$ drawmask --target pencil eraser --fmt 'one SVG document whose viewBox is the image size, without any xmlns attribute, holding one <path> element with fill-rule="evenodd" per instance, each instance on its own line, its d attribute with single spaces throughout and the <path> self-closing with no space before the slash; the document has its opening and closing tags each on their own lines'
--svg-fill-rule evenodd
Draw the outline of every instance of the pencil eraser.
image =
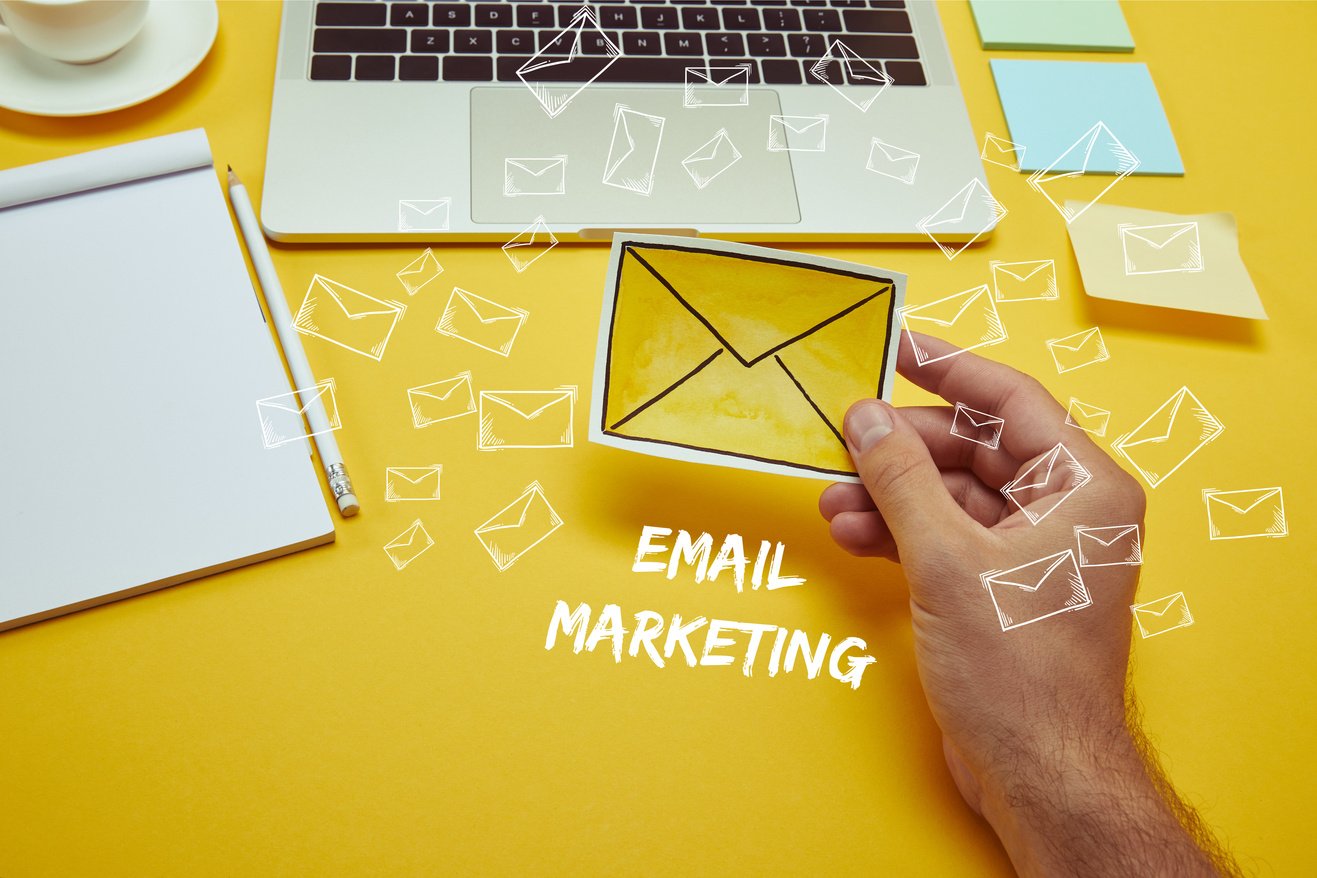
<svg viewBox="0 0 1317 878">
<path fill-rule="evenodd" d="M 338 505 L 341 513 L 344 517 L 351 517 L 357 514 L 360 510 L 360 506 L 358 501 L 354 494 L 348 493 L 337 498 Z"/>
</svg>

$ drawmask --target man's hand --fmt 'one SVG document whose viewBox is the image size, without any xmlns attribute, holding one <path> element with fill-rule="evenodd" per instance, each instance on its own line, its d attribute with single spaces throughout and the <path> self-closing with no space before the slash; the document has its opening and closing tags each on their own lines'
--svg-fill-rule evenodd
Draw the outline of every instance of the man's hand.
<svg viewBox="0 0 1317 878">
<path fill-rule="evenodd" d="M 919 367 L 905 342 L 896 368 L 913 383 L 944 398 L 1005 419 L 999 447 L 994 450 L 951 434 L 952 407 L 910 407 L 898 411 L 878 400 L 861 401 L 848 411 L 843 432 L 864 485 L 836 484 L 825 490 L 819 502 L 836 542 L 850 553 L 899 560 L 909 585 L 917 664 L 926 698 L 943 735 L 948 765 L 964 798 L 992 824 L 1022 875 L 1211 874 L 1230 868 L 1218 852 L 1206 853 L 1192 834 L 1204 835 L 1193 814 L 1161 780 L 1127 714 L 1126 680 L 1131 638 L 1131 613 L 1139 572 L 1138 566 L 1089 567 L 1081 574 L 1092 604 L 1005 631 L 979 575 L 1009 569 L 1075 548 L 1074 528 L 1143 524 L 1144 490 L 1081 431 L 1065 425 L 1065 411 L 1037 381 L 1004 365 L 965 352 Z M 1060 444 L 1093 476 L 1057 506 L 1058 493 L 1022 497 L 1037 523 L 999 491 Z M 937 357 L 956 351 L 945 342 L 921 335 L 921 344 Z"/>
</svg>

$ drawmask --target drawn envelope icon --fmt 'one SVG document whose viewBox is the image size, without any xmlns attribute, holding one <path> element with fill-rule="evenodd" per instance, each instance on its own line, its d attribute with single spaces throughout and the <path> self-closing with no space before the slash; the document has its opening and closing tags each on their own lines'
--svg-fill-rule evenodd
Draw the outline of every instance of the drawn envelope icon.
<svg viewBox="0 0 1317 878">
<path fill-rule="evenodd" d="M 431 281 L 438 277 L 444 270 L 433 253 L 432 248 L 426 248 L 421 255 L 395 274 L 409 295 L 413 295 Z"/>
<path fill-rule="evenodd" d="M 1052 354 L 1058 373 L 1066 373 L 1085 366 L 1109 360 L 1109 353 L 1099 327 L 1094 327 L 1062 338 L 1047 340 L 1046 344 Z"/>
<path fill-rule="evenodd" d="M 999 447 L 1001 434 L 1004 427 L 1004 419 L 971 408 L 962 403 L 956 402 L 954 409 L 950 434 L 995 450 Z"/>
<path fill-rule="evenodd" d="M 811 79 L 828 84 L 834 91 L 862 112 L 866 111 L 894 81 L 874 62 L 864 59 L 841 40 L 835 39 L 830 41 L 823 56 L 810 66 L 809 72 Z"/>
<path fill-rule="evenodd" d="M 473 413 L 477 410 L 469 371 L 464 371 L 453 377 L 429 384 L 408 388 L 407 393 L 414 426 L 420 428 Z"/>
<path fill-rule="evenodd" d="M 688 66 L 685 70 L 685 85 L 683 104 L 687 108 L 749 106 L 750 67 L 749 63 L 729 66 Z"/>
<path fill-rule="evenodd" d="M 530 550 L 562 526 L 564 522 L 551 505 L 538 482 L 532 482 L 519 497 L 475 529 L 475 536 L 490 556 L 499 571 L 505 571 Z"/>
<path fill-rule="evenodd" d="M 436 327 L 437 333 L 461 340 L 505 357 L 509 356 L 514 342 L 529 313 L 524 310 L 505 306 L 455 286 Z"/>
<path fill-rule="evenodd" d="M 1089 607 L 1092 602 L 1083 580 L 1072 549 L 1063 551 L 1004 571 L 993 570 L 980 574 L 981 583 L 989 593 L 1003 631 L 1008 631 L 1064 613 Z"/>
<path fill-rule="evenodd" d="M 424 232 L 439 232 L 448 231 L 450 227 L 451 198 L 439 199 L 400 199 L 398 203 L 398 231 L 403 232 L 419 231 Z"/>
<path fill-rule="evenodd" d="M 1282 489 L 1278 487 L 1227 491 L 1207 489 L 1202 492 L 1207 508 L 1210 540 L 1241 539 L 1259 537 L 1285 537 L 1288 532 Z"/>
<path fill-rule="evenodd" d="M 479 429 L 477 447 L 481 450 L 544 448 L 567 448 L 573 446 L 574 411 L 577 387 L 565 386 L 551 390 L 523 390 L 481 391 L 479 397 Z"/>
<path fill-rule="evenodd" d="M 954 344 L 960 349 L 935 357 L 922 347 L 914 334 L 907 335 L 916 357 L 917 364 L 921 366 L 957 355 L 963 352 L 1004 342 L 1008 336 L 987 286 L 981 285 L 924 305 L 903 307 L 900 312 L 902 326 L 910 333 L 922 333 L 942 338 Z"/>
<path fill-rule="evenodd" d="M 562 113 L 577 95 L 597 79 L 617 61 L 622 51 L 600 27 L 595 11 L 589 4 L 582 6 L 573 16 L 567 28 L 542 45 L 534 55 L 515 71 L 547 114 L 553 119 Z"/>
<path fill-rule="evenodd" d="M 949 259 L 953 259 L 982 235 L 991 230 L 1008 214 L 1007 209 L 996 200 L 981 180 L 975 177 L 935 212 L 919 220 L 916 225 L 919 230 L 930 238 Z M 960 241 L 954 239 L 969 234 L 968 240 Z"/>
<path fill-rule="evenodd" d="M 1129 462 L 1151 487 L 1156 488 L 1206 445 L 1220 436 L 1225 427 L 1187 387 L 1182 387 L 1132 431 L 1117 438 L 1111 447 Z"/>
<path fill-rule="evenodd" d="M 696 149 L 681 162 L 697 188 L 703 189 L 743 157 L 729 137 L 725 129 L 720 130 L 707 142 Z"/>
<path fill-rule="evenodd" d="M 434 545 L 434 541 L 428 533 L 421 520 L 417 519 L 408 528 L 385 544 L 384 551 L 397 570 L 401 571 Z"/>
<path fill-rule="evenodd" d="M 505 197 L 560 195 L 565 194 L 565 182 L 567 163 L 567 156 L 560 155 L 551 157 L 533 158 L 504 158 L 504 186 L 503 193 Z"/>
<path fill-rule="evenodd" d="M 1018 172 L 1026 151 L 1026 147 L 987 132 L 981 152 L 981 160 Z"/>
<path fill-rule="evenodd" d="M 518 273 L 524 272 L 536 261 L 545 255 L 558 244 L 558 240 L 548 227 L 543 216 L 537 216 L 533 223 L 501 247 L 502 251 Z"/>
<path fill-rule="evenodd" d="M 340 429 L 341 425 L 334 392 L 335 387 L 333 379 L 326 379 L 318 383 L 301 396 L 295 391 L 275 395 L 258 400 L 256 404 L 262 432 L 263 443 L 266 448 L 273 448 L 292 442 Z M 310 431 L 304 418 L 308 408 L 317 399 L 323 406 L 329 422 L 329 429 Z"/>
<path fill-rule="evenodd" d="M 614 112 L 614 127 L 602 182 L 607 185 L 648 196 L 652 193 L 656 166 L 665 122 L 664 117 L 642 113 L 618 104 Z"/>
<path fill-rule="evenodd" d="M 1028 179 L 1028 185 L 1048 200 L 1069 224 L 1085 212 L 1115 185 L 1139 167 L 1140 161 L 1116 137 L 1104 123 L 1099 121 L 1046 168 L 1032 173 Z M 1104 176 L 1095 182 L 1094 175 L 1110 175 L 1109 183 Z M 1068 206 L 1067 200 L 1078 202 Z"/>
<path fill-rule="evenodd" d="M 390 502 L 439 500 L 442 466 L 438 464 L 418 467 L 386 467 L 386 501 Z"/>
<path fill-rule="evenodd" d="M 1140 275 L 1185 272 L 1199 272 L 1204 270 L 1198 223 L 1191 222 L 1151 225 L 1121 224 L 1117 226 L 1121 237 L 1126 275 Z"/>
<path fill-rule="evenodd" d="M 1055 300 L 1059 298 L 1054 260 L 1012 262 L 989 260 L 996 302 Z"/>
<path fill-rule="evenodd" d="M 1143 603 L 1131 605 L 1131 609 L 1142 638 L 1147 638 L 1192 625 L 1193 619 L 1182 591 L 1171 595 Z"/>
<path fill-rule="evenodd" d="M 1140 528 L 1137 524 L 1103 527 L 1075 527 L 1080 567 L 1129 566 L 1138 566 L 1142 564 Z"/>
<path fill-rule="evenodd" d="M 590 432 L 591 441 L 652 455 L 793 475 L 855 479 L 855 470 L 840 433 L 844 412 L 856 398 L 880 396 L 889 385 L 896 338 L 893 327 L 898 281 L 880 271 L 846 263 L 792 261 L 785 253 L 762 248 L 661 238 L 653 241 L 615 239 L 610 287 L 604 303 Z"/>
<path fill-rule="evenodd" d="M 914 183 L 920 157 L 918 153 L 889 144 L 874 136 L 871 141 L 870 151 L 866 165 L 866 169 L 877 174 L 908 184 Z"/>
<path fill-rule="evenodd" d="M 303 334 L 319 338 L 377 361 L 381 359 L 394 329 L 407 308 L 399 302 L 378 299 L 317 274 L 313 277 L 302 304 L 293 319 L 294 329 Z"/>
<path fill-rule="evenodd" d="M 826 150 L 826 136 L 829 116 L 825 115 L 804 116 L 770 115 L 769 122 L 767 149 L 774 152 L 822 152 Z"/>
<path fill-rule="evenodd" d="M 1092 480 L 1092 474 L 1059 442 L 1055 447 L 1043 455 L 1022 473 L 999 490 L 1004 497 L 1021 511 L 1032 524 L 1036 525 L 1059 507 L 1069 496 Z"/>
<path fill-rule="evenodd" d="M 1071 426 L 1100 437 L 1105 436 L 1109 423 L 1111 412 L 1103 408 L 1082 402 L 1075 398 L 1070 397 L 1065 424 Z"/>
</svg>

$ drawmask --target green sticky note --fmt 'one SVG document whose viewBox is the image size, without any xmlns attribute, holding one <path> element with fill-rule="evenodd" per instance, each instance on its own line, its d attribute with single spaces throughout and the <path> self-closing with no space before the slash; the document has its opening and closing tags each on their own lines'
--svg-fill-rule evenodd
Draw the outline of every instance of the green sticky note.
<svg viewBox="0 0 1317 878">
<path fill-rule="evenodd" d="M 1117 0 L 969 0 L 983 48 L 998 50 L 1031 50 L 1132 52 L 1134 42 Z"/>
</svg>

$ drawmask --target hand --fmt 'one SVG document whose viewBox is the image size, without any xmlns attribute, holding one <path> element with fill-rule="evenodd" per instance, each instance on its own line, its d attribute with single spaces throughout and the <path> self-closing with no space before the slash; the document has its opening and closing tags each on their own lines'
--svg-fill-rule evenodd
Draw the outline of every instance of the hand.
<svg viewBox="0 0 1317 878">
<path fill-rule="evenodd" d="M 1079 429 L 1065 425 L 1065 411 L 1039 382 L 1011 368 L 966 352 L 919 367 L 905 339 L 896 364 L 899 373 L 927 391 L 1005 420 L 996 451 L 951 434 L 952 407 L 907 407 L 899 411 L 878 400 L 860 401 L 846 415 L 843 433 L 864 484 L 834 484 L 824 491 L 819 504 L 836 543 L 853 554 L 900 561 L 909 587 L 917 666 L 926 698 L 943 735 L 948 764 L 963 797 L 993 825 L 1021 873 L 1070 874 L 1067 858 L 1077 855 L 1088 874 L 1098 874 L 1118 829 L 1104 825 L 1090 837 L 1093 853 L 1069 836 L 1077 824 L 1075 808 L 1090 816 L 1107 808 L 1119 819 L 1136 812 L 1141 825 L 1156 825 L 1188 842 L 1182 859 L 1166 861 L 1176 868 L 1212 864 L 1181 828 L 1180 802 L 1165 797 L 1127 721 L 1126 685 L 1138 566 L 1089 567 L 1080 571 L 1092 604 L 1004 631 L 980 573 L 1017 567 L 1075 547 L 1074 526 L 1142 525 L 1146 503 L 1143 489 Z M 999 490 L 1060 444 L 1092 475 L 1090 480 L 1056 505 L 1077 480 L 1022 498 L 1037 524 Z M 1141 874 L 1160 874 L 1164 860 L 1114 861 Z M 937 359 L 958 350 L 945 342 L 920 335 L 920 343 Z M 1155 857 L 1175 847 L 1158 836 Z"/>
</svg>

